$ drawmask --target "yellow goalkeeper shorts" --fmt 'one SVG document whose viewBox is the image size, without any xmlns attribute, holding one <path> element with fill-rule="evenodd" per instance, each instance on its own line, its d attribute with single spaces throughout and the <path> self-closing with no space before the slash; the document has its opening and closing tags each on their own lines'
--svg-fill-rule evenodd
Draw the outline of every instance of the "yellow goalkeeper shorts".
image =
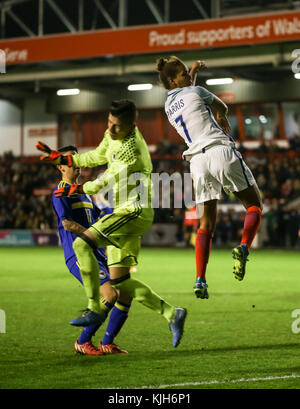
<svg viewBox="0 0 300 409">
<path fill-rule="evenodd" d="M 129 267 L 137 264 L 137 261 L 141 245 L 141 236 L 146 233 L 152 225 L 154 216 L 154 210 L 151 208 L 145 208 L 134 203 L 132 204 L 128 204 L 114 209 L 113 213 L 107 215 L 94 224 L 92 228 L 90 228 L 98 231 L 112 242 L 117 244 L 119 248 L 113 245 L 107 245 L 107 259 L 108 266 L 119 267 Z"/>
</svg>

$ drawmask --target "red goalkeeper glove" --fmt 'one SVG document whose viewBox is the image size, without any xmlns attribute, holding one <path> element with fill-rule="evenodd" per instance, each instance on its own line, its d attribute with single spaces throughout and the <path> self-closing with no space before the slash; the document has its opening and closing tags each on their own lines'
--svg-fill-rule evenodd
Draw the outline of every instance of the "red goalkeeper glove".
<svg viewBox="0 0 300 409">
<path fill-rule="evenodd" d="M 83 190 L 83 184 L 73 184 L 71 185 L 59 188 L 55 191 L 54 190 L 55 197 L 65 197 L 69 196 L 80 195 L 84 193 Z"/>
<path fill-rule="evenodd" d="M 40 159 L 45 162 L 57 165 L 66 165 L 70 167 L 73 165 L 73 160 L 71 155 L 64 156 L 63 154 L 55 150 L 51 150 L 51 148 L 42 142 L 38 141 L 36 148 L 37 149 L 49 155 L 47 156 L 41 156 Z"/>
</svg>

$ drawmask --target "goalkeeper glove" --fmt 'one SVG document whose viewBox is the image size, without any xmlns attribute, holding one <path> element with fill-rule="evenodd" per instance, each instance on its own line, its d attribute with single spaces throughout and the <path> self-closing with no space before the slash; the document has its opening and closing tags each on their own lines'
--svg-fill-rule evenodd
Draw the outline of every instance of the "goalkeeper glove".
<svg viewBox="0 0 300 409">
<path fill-rule="evenodd" d="M 66 165 L 70 167 L 73 165 L 73 160 L 71 155 L 64 156 L 63 154 L 55 150 L 51 150 L 51 148 L 42 142 L 38 141 L 36 148 L 37 149 L 49 155 L 47 156 L 41 156 L 40 159 L 45 162 L 57 165 Z"/>
<path fill-rule="evenodd" d="M 55 191 L 54 190 L 55 197 L 65 197 L 69 196 L 80 195 L 84 193 L 83 190 L 83 184 L 73 184 L 71 185 L 59 188 Z"/>
</svg>

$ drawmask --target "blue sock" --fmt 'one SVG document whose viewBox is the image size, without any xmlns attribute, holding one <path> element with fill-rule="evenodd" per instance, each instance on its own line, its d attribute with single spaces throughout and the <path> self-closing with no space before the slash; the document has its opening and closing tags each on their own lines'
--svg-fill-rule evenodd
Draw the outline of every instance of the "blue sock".
<svg viewBox="0 0 300 409">
<path fill-rule="evenodd" d="M 92 338 L 101 325 L 102 324 L 98 324 L 94 325 L 91 325 L 83 328 L 83 329 L 80 336 L 77 341 L 79 345 L 80 344 L 83 344 L 87 342 L 91 341 Z"/>
<path fill-rule="evenodd" d="M 112 344 L 114 339 L 117 335 L 121 329 L 128 317 L 128 313 L 130 306 L 120 302 L 121 301 L 117 301 L 111 312 L 109 320 L 104 337 L 102 341 L 102 345 Z"/>
<path fill-rule="evenodd" d="M 82 331 L 80 336 L 77 341 L 79 344 L 83 344 L 90 341 L 95 334 L 96 332 L 102 324 L 98 324 L 96 325 L 92 325 L 85 327 Z M 110 310 L 111 310 L 113 306 L 114 305 L 109 302 L 103 297 L 101 297 L 100 302 L 103 308 L 103 310 L 102 310 L 106 315 L 107 316 Z"/>
</svg>

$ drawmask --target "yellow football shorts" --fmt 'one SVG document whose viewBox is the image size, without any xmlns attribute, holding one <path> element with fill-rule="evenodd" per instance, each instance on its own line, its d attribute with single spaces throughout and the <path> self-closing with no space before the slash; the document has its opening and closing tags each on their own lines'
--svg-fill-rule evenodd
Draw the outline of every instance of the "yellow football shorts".
<svg viewBox="0 0 300 409">
<path fill-rule="evenodd" d="M 109 241 L 117 245 L 107 245 L 107 257 L 108 266 L 119 267 L 129 267 L 137 264 L 137 261 L 141 245 L 141 236 L 146 233 L 152 225 L 154 216 L 154 211 L 151 207 L 147 208 L 141 206 L 135 203 L 131 204 L 129 203 L 125 205 L 114 209 L 113 213 L 109 214 L 105 216 L 97 222 L 89 229 L 94 235 L 96 230 L 100 234 L 105 236 Z"/>
</svg>

